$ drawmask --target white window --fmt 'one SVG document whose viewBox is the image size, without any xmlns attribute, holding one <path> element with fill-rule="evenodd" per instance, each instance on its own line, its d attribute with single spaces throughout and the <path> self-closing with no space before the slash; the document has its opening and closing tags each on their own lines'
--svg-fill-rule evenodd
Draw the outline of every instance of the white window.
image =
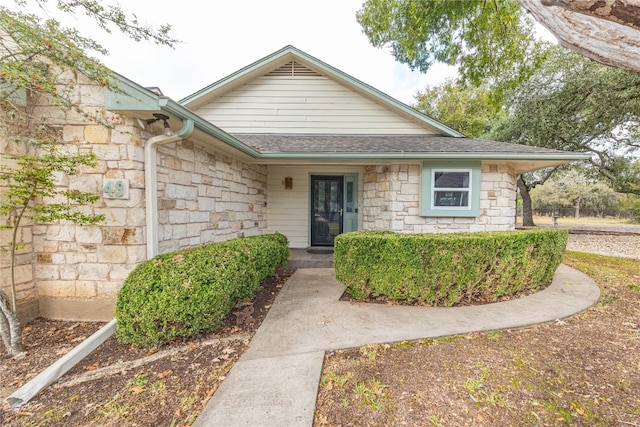
<svg viewBox="0 0 640 427">
<path fill-rule="evenodd" d="M 470 209 L 472 173 L 470 169 L 437 169 L 433 168 L 431 177 L 432 186 L 431 209 L 441 209 L 466 210 Z"/>
<path fill-rule="evenodd" d="M 422 175 L 422 184 L 420 204 L 420 212 L 422 216 L 431 217 L 476 217 L 480 215 L 480 189 L 481 167 L 480 161 L 447 161 L 429 160 L 423 162 Z"/>
</svg>

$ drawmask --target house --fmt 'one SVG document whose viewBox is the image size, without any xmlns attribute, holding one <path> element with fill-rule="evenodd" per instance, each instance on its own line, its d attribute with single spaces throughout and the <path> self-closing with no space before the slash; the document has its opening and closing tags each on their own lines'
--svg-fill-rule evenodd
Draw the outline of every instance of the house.
<svg viewBox="0 0 640 427">
<path fill-rule="evenodd" d="M 187 247 L 236 237 L 277 231 L 288 236 L 292 248 L 331 246 L 336 235 L 353 230 L 390 230 L 409 233 L 511 230 L 515 227 L 517 174 L 586 158 L 581 154 L 469 138 L 304 52 L 288 46 L 177 102 L 119 76 L 120 91 L 106 91 L 77 73 L 64 76 L 77 93 L 82 105 L 103 110 L 114 126 L 110 129 L 68 116 L 60 123 L 65 144 L 97 153 L 100 165 L 65 184 L 72 188 L 103 193 L 103 199 L 91 209 L 108 217 L 104 226 L 86 227 L 69 224 L 28 224 L 23 231 L 19 292 L 25 319 L 38 315 L 55 318 L 105 320 L 113 317 L 116 294 L 124 278 L 140 262 L 155 255 Z"/>
</svg>

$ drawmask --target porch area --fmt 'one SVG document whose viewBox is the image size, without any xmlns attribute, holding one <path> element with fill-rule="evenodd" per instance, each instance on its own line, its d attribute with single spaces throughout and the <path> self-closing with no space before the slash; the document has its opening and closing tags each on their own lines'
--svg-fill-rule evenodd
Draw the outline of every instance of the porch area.
<svg viewBox="0 0 640 427">
<path fill-rule="evenodd" d="M 290 248 L 290 256 L 287 264 L 287 268 L 295 269 L 314 268 L 333 268 L 334 265 L 333 260 L 333 247 L 311 247 L 309 248 Z"/>
</svg>

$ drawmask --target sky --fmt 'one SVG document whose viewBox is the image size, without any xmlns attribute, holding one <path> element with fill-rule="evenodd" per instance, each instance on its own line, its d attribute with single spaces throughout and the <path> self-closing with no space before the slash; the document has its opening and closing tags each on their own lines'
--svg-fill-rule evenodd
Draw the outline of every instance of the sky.
<svg viewBox="0 0 640 427">
<path fill-rule="evenodd" d="M 116 33 L 106 35 L 87 19 L 80 16 L 71 20 L 65 17 L 63 23 L 80 29 L 83 35 L 99 41 L 111 54 L 100 60 L 111 69 L 144 87 L 157 86 L 169 97 L 176 101 L 290 44 L 407 104 L 414 104 L 414 94 L 429 84 L 438 84 L 446 78 L 455 76 L 455 69 L 438 65 L 426 75 L 411 71 L 408 66 L 396 62 L 388 49 L 374 48 L 368 41 L 356 19 L 356 13 L 362 6 L 363 0 L 184 0 L 180 1 L 154 0 L 134 0 L 120 3 L 125 12 L 136 14 L 141 23 L 157 25 L 167 23 L 172 25 L 172 35 L 183 42 L 172 49 L 144 42 L 136 43 Z M 50 0 L 50 16 L 63 20 L 55 11 L 55 1 Z M 11 0 L 0 0 L 0 4 L 13 2 Z"/>
</svg>

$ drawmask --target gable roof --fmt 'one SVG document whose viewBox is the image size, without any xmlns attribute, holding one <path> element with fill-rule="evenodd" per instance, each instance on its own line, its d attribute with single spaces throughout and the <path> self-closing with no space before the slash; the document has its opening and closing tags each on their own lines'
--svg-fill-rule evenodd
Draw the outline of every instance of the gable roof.
<svg viewBox="0 0 640 427">
<path fill-rule="evenodd" d="M 358 135 L 346 134 L 342 135 L 310 134 L 234 134 L 233 137 L 260 153 L 259 157 L 263 163 L 279 162 L 341 162 L 346 161 L 365 164 L 372 162 L 391 161 L 456 160 L 482 160 L 495 161 L 509 164 L 517 174 L 588 158 L 586 153 L 568 152 L 518 144 L 469 138 L 432 135 Z"/>
<path fill-rule="evenodd" d="M 382 98 L 388 98 L 390 102 L 410 111 L 426 123 L 435 127 L 434 123 L 444 130 L 450 129 L 442 135 L 370 135 L 256 134 L 230 134 L 192 111 L 187 107 L 210 96 L 216 96 L 215 89 L 229 79 L 237 82 L 250 74 L 250 69 L 258 68 L 266 60 L 261 60 L 177 103 L 166 96 L 161 96 L 122 76 L 114 74 L 118 89 L 114 91 L 105 88 L 105 109 L 119 112 L 146 120 L 153 113 L 167 113 L 172 130 L 179 129 L 176 134 L 183 138 L 193 138 L 203 143 L 235 154 L 246 161 L 262 164 L 286 162 L 355 162 L 366 164 L 372 161 L 388 161 L 407 160 L 416 161 L 432 159 L 455 160 L 492 160 L 508 162 L 519 173 L 589 158 L 589 153 L 568 152 L 508 143 L 467 138 L 390 97 L 354 79 Z M 284 61 L 273 71 L 292 59 L 282 53 L 296 48 L 288 47 L 278 52 Z M 335 70 L 322 62 L 327 69 Z"/>
<path fill-rule="evenodd" d="M 433 119 L 375 88 L 324 62 L 294 47 L 289 45 L 188 96 L 178 102 L 191 110 L 195 110 L 203 105 L 263 75 L 282 75 L 288 71 L 292 73 L 296 72 L 306 75 L 322 75 L 336 82 L 402 116 L 437 130 L 442 135 L 456 137 L 464 137 L 464 135 Z"/>
</svg>

